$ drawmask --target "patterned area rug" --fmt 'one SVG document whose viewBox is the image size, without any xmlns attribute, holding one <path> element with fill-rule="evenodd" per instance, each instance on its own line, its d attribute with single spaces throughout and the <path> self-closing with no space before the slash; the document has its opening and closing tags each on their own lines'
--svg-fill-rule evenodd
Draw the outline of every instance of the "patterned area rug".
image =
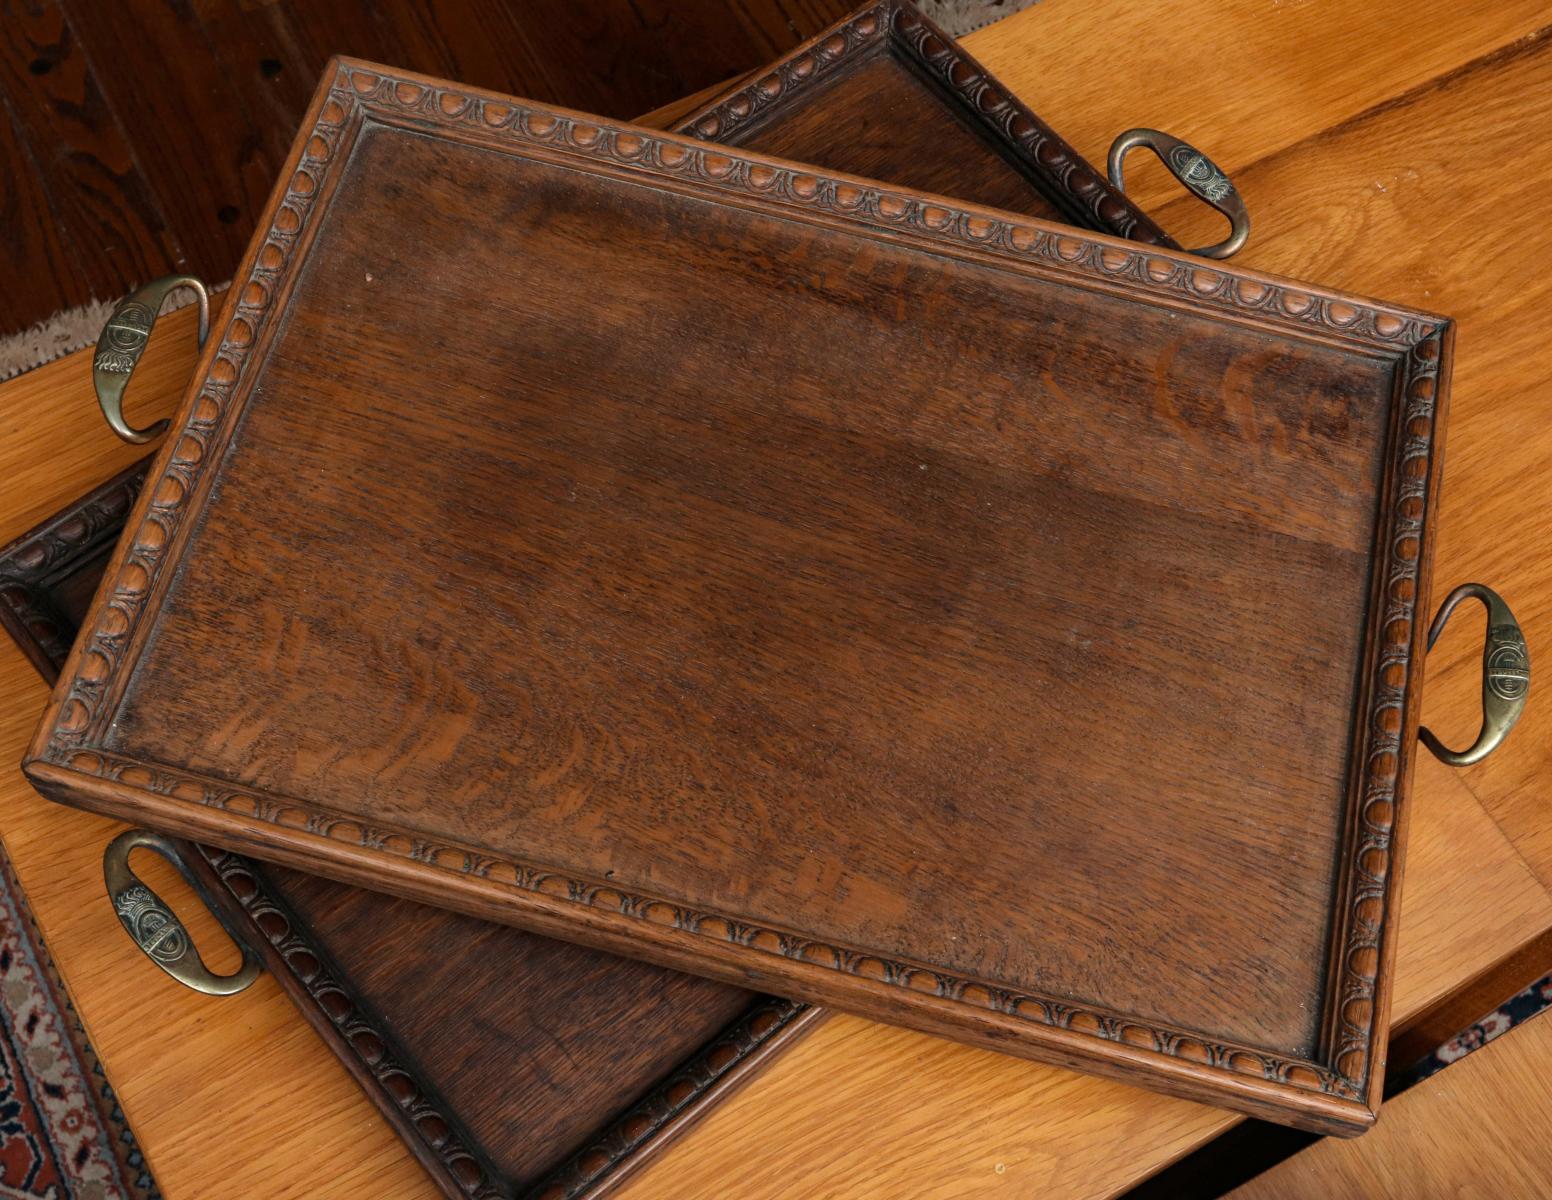
<svg viewBox="0 0 1552 1200">
<path fill-rule="evenodd" d="M 1399 1092 L 1428 1078 L 1520 1024 L 1552 1008 L 1552 973 L 1548 973 L 1458 1034 L 1414 1066 L 1399 1080 L 1393 1090 Z"/>
<path fill-rule="evenodd" d="M 160 1200 L 158 1190 L 52 963 L 8 861 L 0 850 L 0 1199 L 20 1200 Z"/>
</svg>

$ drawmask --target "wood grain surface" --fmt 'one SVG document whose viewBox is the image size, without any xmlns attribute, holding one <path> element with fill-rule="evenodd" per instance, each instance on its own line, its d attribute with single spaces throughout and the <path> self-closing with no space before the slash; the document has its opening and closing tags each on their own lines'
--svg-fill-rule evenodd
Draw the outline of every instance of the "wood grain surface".
<svg viewBox="0 0 1552 1200">
<path fill-rule="evenodd" d="M 633 1185 L 632 1196 L 724 1194 L 733 1180 L 747 1196 L 1111 1195 L 1233 1120 L 1218 1112 L 844 1018 L 790 1053 L 786 1076 L 765 1079 Z M 322 1050 L 276 991 L 261 984 L 249 1009 L 196 998 L 156 979 L 125 987 L 142 965 L 105 908 L 79 902 L 100 885 L 99 850 L 112 825 L 38 800 L 13 774 L 4 785 L 5 838 L 138 1133 L 169 1196 L 425 1194 L 430 1190 L 344 1076 L 319 1065 Z M 1461 250 L 1449 262 L 1489 278 L 1506 265 L 1525 270 L 1534 309 L 1546 234 L 1534 227 L 1535 206 L 1494 203 L 1539 194 L 1547 173 L 1534 165 L 1517 175 L 1464 151 L 1478 138 L 1513 128 L 1508 99 L 1491 104 L 1494 61 L 1462 76 L 1463 90 L 1441 104 L 1434 89 L 1401 99 L 1428 69 L 1450 69 L 1531 29 L 1523 10 L 1518 28 L 1503 28 L 1501 6 L 1463 20 L 1423 14 L 1416 45 L 1434 67 L 1386 54 L 1362 83 L 1364 94 L 1394 99 L 1398 158 L 1432 130 L 1452 145 L 1461 187 L 1446 192 L 1374 190 L 1363 150 L 1325 170 L 1344 142 L 1342 130 L 1311 142 L 1302 179 L 1314 206 L 1288 208 L 1280 257 L 1257 257 L 1271 208 L 1261 204 L 1247 262 L 1276 269 L 1343 270 L 1401 296 L 1386 269 L 1400 249 L 1437 250 L 1433 228 L 1459 228 Z M 1419 1010 L 1414 986 L 1436 994 L 1521 947 L 1552 923 L 1552 900 L 1457 775 L 1421 760 L 1398 967 L 1397 1017 Z M 1061 49 L 1060 29 L 1090 9 L 1050 0 L 975 37 L 972 48 L 1066 130 L 1051 102 L 1078 95 L 1102 137 L 1139 119 L 1137 98 L 1239 62 L 1240 22 L 1273 6 L 1161 5 L 1154 35 L 1180 74 L 1118 90 L 1113 77 L 1056 71 L 1040 54 Z M 92 408 L 84 365 L 66 361 L 8 385 L 6 411 L 29 414 L 0 438 L 0 509 L 9 538 L 132 460 L 138 451 L 113 440 Z M 1496 348 L 1461 310 L 1476 302 L 1485 321 L 1520 294 L 1447 290 L 1430 303 L 1463 317 L 1459 381 L 1477 344 L 1490 392 L 1457 386 L 1455 421 L 1504 409 L 1503 423 L 1488 420 L 1481 456 L 1534 487 L 1547 440 L 1536 435 L 1535 390 L 1550 365 L 1523 315 Z M 1498 536 L 1511 496 L 1465 490 L 1454 473 L 1467 439 L 1454 435 L 1441 541 L 1441 584 L 1507 567 L 1504 591 L 1526 622 L 1533 649 L 1550 597 L 1537 576 L 1539 529 Z M 1249 143 L 1290 146 L 1322 128 L 1318 116 L 1349 117 L 1349 50 L 1310 37 L 1291 43 L 1284 71 L 1304 81 L 1268 119 L 1248 115 L 1227 83 L 1197 92 L 1198 114 Z M 136 377 L 145 419 L 169 412 L 192 362 L 180 313 Z M 1443 731 L 1470 735 L 1476 646 L 1461 623 L 1458 679 L 1435 668 L 1424 716 Z M 1351 44 L 1411 38 L 1416 7 L 1348 9 L 1315 4 L 1289 7 L 1308 28 L 1366 18 Z M 44 694 L 18 653 L 0 651 L 9 713 L 1 741 L 16 758 Z M 1470 253 L 1473 240 L 1489 227 L 1470 214 L 1512 215 L 1533 239 L 1512 255 Z M 1099 9 L 1088 46 L 1125 46 L 1138 10 Z M 1365 239 L 1363 229 L 1380 220 L 1401 231 L 1399 245 Z M 1522 738 L 1539 711 L 1535 702 L 1505 751 L 1547 738 Z M 233 1079 L 233 1062 L 264 1062 L 264 1076 Z M 1217 155 L 1221 147 L 1188 121 L 1177 128 Z M 1341 217 L 1346 203 L 1361 204 L 1370 215 L 1348 227 Z M 1542 92 L 1552 80 L 1539 56 L 1531 73 Z M 1523 797 L 1526 829 L 1534 827 L 1534 796 Z M 176 884 L 150 871 L 155 884 L 176 896 Z"/>
<path fill-rule="evenodd" d="M 44 793 L 208 842 L 675 967 L 1336 1132 L 1365 1128 L 1379 1097 L 1370 1044 L 1383 1044 L 1420 654 L 1450 345 L 1448 322 L 1413 311 L 1004 218 L 573 117 L 346 60 L 325 79 L 196 385 L 153 470 L 26 769 Z M 455 379 L 438 359 L 465 346 Z"/>
<path fill-rule="evenodd" d="M 1110 142 L 1123 130 L 1139 124 L 1168 130 L 1202 148 L 1238 182 L 1245 168 L 1405 95 L 1514 42 L 1536 35 L 1548 24 L 1546 6 L 1538 0 L 1505 0 L 1465 16 L 1448 0 L 1389 0 L 1345 8 L 1316 0 L 1228 0 L 1205 8 L 1200 0 L 1155 0 L 1129 9 L 1077 0 L 1043 0 L 1038 9 L 963 39 L 972 53 L 1057 128 L 1090 162 L 1105 163 Z M 1181 186 L 1142 154 L 1136 167 L 1128 159 L 1128 194 L 1150 212 Z M 1241 187 L 1254 217 L 1293 213 L 1279 193 Z M 1175 222 L 1219 220 L 1192 201 Z M 1319 272 L 1294 270 L 1297 277 L 1323 279 Z M 1187 231 L 1176 236 L 1184 244 L 1195 244 Z M 1259 254 L 1249 261 L 1271 268 Z"/>
<path fill-rule="evenodd" d="M 449 913 L 185 844 L 183 856 L 285 990 L 442 1186 L 455 1195 L 588 1189 L 589 1196 L 618 1183 L 822 1015 L 793 1005 Z M 758 122 L 722 122 L 745 102 L 739 89 L 698 99 L 641 121 L 659 128 L 673 120 L 726 143 L 781 133 L 787 156 L 866 174 L 929 165 L 970 197 L 990 187 L 1000 196 L 1055 211 L 1029 179 L 1059 192 L 1096 177 L 1036 117 L 1004 98 L 989 108 L 977 99 L 994 84 L 979 67 L 961 84 L 963 59 L 951 40 L 896 0 L 884 0 L 763 71 L 786 84 L 774 97 L 761 89 Z M 88 495 L 0 554 L 0 618 L 47 679 L 58 677 L 150 459 Z M 1112 194 L 1087 192 L 1079 221 L 1135 221 L 1137 216 Z M 906 85 L 868 104 L 854 77 L 880 68 Z M 1015 118 L 1026 136 L 1016 144 L 998 141 Z M 864 120 L 866 136 L 836 137 Z"/>
<path fill-rule="evenodd" d="M 1147 243 L 1175 246 L 1156 225 L 1035 113 L 912 5 L 893 0 L 879 0 L 817 35 L 772 66 L 755 72 L 673 128 L 697 137 L 970 202 L 1056 220 Z"/>
<path fill-rule="evenodd" d="M 36 238 L 39 253 L 19 243 L 7 263 L 19 276 L 32 266 L 28 288 L 6 287 L 7 299 L 0 303 L 0 333 L 47 315 L 56 308 L 116 294 L 167 271 L 179 251 L 123 127 L 114 115 L 83 48 L 57 6 L 48 0 L 6 3 L 0 23 L 0 92 L 22 142 L 8 158 L 8 177 L 18 189 L 36 185 L 47 198 L 48 209 L 35 220 L 6 221 L 7 228 L 18 238 Z M 57 239 L 57 252 L 45 247 Z"/>
<path fill-rule="evenodd" d="M 1552 1019 L 1542 1013 L 1388 1103 L 1384 1123 L 1370 1136 L 1357 1143 L 1321 1142 L 1230 1193 L 1230 1200 L 1412 1200 L 1419 1197 L 1495 1198 L 1552 1195 L 1552 1157 L 1547 1152 L 1546 1133 L 1552 1126 L 1552 1095 L 1546 1084 L 1552 1073 Z"/>
<path fill-rule="evenodd" d="M 270 866 L 217 850 L 184 844 L 185 857 L 288 994 L 450 1197 L 484 1200 L 592 1200 L 604 1196 L 822 1018 L 824 1012 L 482 921 Z"/>
</svg>

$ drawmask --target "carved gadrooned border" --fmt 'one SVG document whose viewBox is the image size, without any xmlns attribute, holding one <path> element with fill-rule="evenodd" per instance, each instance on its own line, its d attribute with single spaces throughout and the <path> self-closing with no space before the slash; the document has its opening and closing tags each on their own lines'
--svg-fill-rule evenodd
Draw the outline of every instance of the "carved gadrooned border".
<svg viewBox="0 0 1552 1200">
<path fill-rule="evenodd" d="M 1371 679 L 1358 752 L 1363 763 L 1357 818 L 1348 855 L 1339 914 L 1345 925 L 1336 942 L 1340 956 L 1335 974 L 1337 1003 L 1329 1045 L 1331 1062 L 1341 1077 L 1363 1087 L 1370 1073 L 1377 1012 L 1375 1004 L 1392 871 L 1400 868 L 1394 853 L 1398 788 L 1404 754 L 1402 740 L 1408 726 L 1404 709 L 1417 627 L 1422 555 L 1434 453 L 1434 439 L 1444 337 L 1438 330 L 1409 347 L 1399 381 L 1401 411 L 1393 486 L 1394 504 L 1383 527 L 1388 540 L 1379 558 L 1382 581 L 1378 599 L 1378 651 Z"/>
<path fill-rule="evenodd" d="M 965 1004 L 1231 1072 L 1348 1099 L 1363 1100 L 1372 1063 L 1376 984 L 1386 917 L 1404 699 L 1413 641 L 1422 526 L 1434 448 L 1434 404 L 1446 322 L 1428 315 L 1246 275 L 1154 249 L 1133 247 L 983 209 L 965 207 L 631 127 L 622 127 L 352 62 L 341 62 L 300 150 L 221 341 L 88 638 L 40 757 L 72 771 L 449 871 L 581 904 Z M 428 842 L 399 830 L 374 828 L 295 799 L 264 795 L 97 750 L 94 737 L 111 715 L 101 702 L 115 676 L 204 462 L 280 286 L 284 283 L 322 181 L 338 165 L 342 131 L 364 118 L 601 170 L 660 179 L 663 186 L 726 193 L 787 209 L 798 217 L 870 228 L 948 253 L 984 255 L 1090 288 L 1121 289 L 1163 304 L 1205 310 L 1317 340 L 1362 346 L 1396 359 L 1405 406 L 1391 510 L 1383 513 L 1385 610 L 1364 709 L 1359 829 L 1344 865 L 1343 929 L 1336 945 L 1335 994 L 1342 998 L 1327 1065 L 1266 1052 L 937 971 L 931 967 L 826 944 L 461 847 Z"/>
<path fill-rule="evenodd" d="M 1076 150 L 1000 84 L 949 36 L 904 0 L 886 0 L 845 19 L 789 55 L 761 77 L 736 89 L 711 109 L 682 123 L 675 130 L 709 141 L 724 141 L 783 105 L 794 102 L 855 58 L 881 43 L 892 42 L 963 116 L 1010 152 L 1042 185 L 1041 189 L 1066 217 L 1085 226 L 1143 243 L 1178 248 L 1166 233 L 1089 165 Z"/>
<path fill-rule="evenodd" d="M 531 1191 L 531 1200 L 570 1200 L 588 1193 L 654 1137 L 678 1121 L 710 1091 L 797 1022 L 813 1012 L 805 1005 L 769 996 L 756 1002 L 746 1013 L 694 1055 Z"/>
<path fill-rule="evenodd" d="M 216 849 L 198 847 L 228 892 L 237 900 L 253 926 L 304 989 L 312 1007 L 326 1018 L 355 1057 L 371 1071 L 380 1093 L 391 1100 L 415 1137 L 434 1155 L 461 1193 L 473 1200 L 511 1200 L 510 1183 L 496 1179 L 448 1118 L 449 1107 L 419 1078 L 380 1021 L 360 1008 L 350 987 L 335 974 L 327 954 L 309 938 L 306 926 L 271 895 L 264 881 L 243 857 Z M 682 1120 L 712 1089 L 737 1072 L 772 1041 L 811 1011 L 804 1005 L 774 997 L 763 997 L 611 1122 L 598 1131 L 567 1160 L 524 1193 L 533 1200 L 571 1200 L 593 1189 L 649 1142 Z"/>
<path fill-rule="evenodd" d="M 1278 1055 L 1251 1046 L 1213 1041 L 1189 1030 L 1154 1025 L 1120 1014 L 947 973 L 932 966 L 805 938 L 798 934 L 700 911 L 659 898 L 489 855 L 479 849 L 425 840 L 395 829 L 373 827 L 294 798 L 255 793 L 188 773 L 95 750 L 76 750 L 63 764 L 72 770 L 147 792 L 231 813 L 275 826 L 542 896 L 559 899 L 803 963 L 815 964 L 907 991 L 915 991 L 1062 1030 L 1068 1030 L 1211 1067 L 1351 1099 L 1360 1099 L 1359 1083 L 1314 1061 Z"/>
<path fill-rule="evenodd" d="M 17 642 L 51 681 L 66 661 L 75 635 L 73 624 L 58 611 L 47 593 L 49 579 L 84 555 L 108 546 L 118 533 L 142 485 L 149 463 L 141 461 L 90 493 L 82 501 L 0 550 L 0 601 Z"/>
<path fill-rule="evenodd" d="M 398 1050 L 391 1028 L 360 1006 L 350 985 L 310 936 L 307 925 L 277 898 L 251 862 L 231 852 L 196 845 L 224 891 L 242 908 L 256 937 L 269 945 L 281 971 L 301 988 L 296 1000 L 334 1028 L 341 1040 L 342 1052 L 360 1062 L 374 1077 L 376 1094 L 398 1111 L 404 1132 L 434 1155 L 458 1193 L 474 1200 L 503 1200 L 509 1195 L 457 1131 L 456 1113 L 406 1064 L 412 1058 Z M 747 1067 L 753 1058 L 813 1010 L 784 998 L 762 997 L 734 1023 L 695 1052 L 648 1093 L 599 1131 L 532 1191 L 536 1200 L 568 1200 L 596 1188 L 653 1140 L 676 1128 L 711 1090 Z M 60 572 L 78 569 L 82 560 L 116 539 L 150 464 L 142 460 L 0 552 L 0 580 L 21 581 L 37 604 L 49 609 L 47 580 Z M 76 630 L 67 619 L 57 616 L 58 647 L 46 651 L 55 673 L 63 663 Z"/>
<path fill-rule="evenodd" d="M 361 1010 L 350 987 L 335 975 L 328 957 L 308 936 L 306 926 L 274 898 L 250 864 L 238 855 L 202 846 L 197 847 L 230 895 L 238 902 L 251 924 L 305 992 L 312 1008 L 328 1021 L 352 1055 L 372 1073 L 378 1093 L 390 1100 L 415 1138 L 430 1151 L 462 1194 L 473 1200 L 504 1200 L 509 1194 L 493 1178 L 446 1116 L 446 1105 L 430 1091 L 377 1020 Z"/>
<path fill-rule="evenodd" d="M 895 5 L 888 0 L 840 21 L 775 64 L 766 73 L 712 103 L 711 110 L 682 121 L 673 131 L 709 141 L 724 140 L 731 134 L 763 118 L 768 112 L 786 103 L 809 86 L 828 77 L 837 68 L 849 63 L 858 53 L 882 41 L 889 30 L 889 15 Z"/>
</svg>

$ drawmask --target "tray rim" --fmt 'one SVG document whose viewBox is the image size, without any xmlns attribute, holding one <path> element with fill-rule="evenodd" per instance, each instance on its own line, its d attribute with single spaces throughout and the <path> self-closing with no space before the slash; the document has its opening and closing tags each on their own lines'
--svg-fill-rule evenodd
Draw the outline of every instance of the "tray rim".
<svg viewBox="0 0 1552 1200">
<path fill-rule="evenodd" d="M 446 1195 L 474 1200 L 512 1200 L 511 1181 L 489 1161 L 483 1144 L 467 1130 L 460 1113 L 424 1078 L 418 1056 L 405 1050 L 396 1031 L 359 997 L 352 979 L 268 880 L 262 864 L 228 850 L 182 842 L 185 860 L 210 893 L 203 898 L 235 919 L 283 991 L 393 1127 L 409 1150 Z M 751 1083 L 764 1063 L 815 1028 L 830 1014 L 824 1009 L 756 992 L 737 1015 L 576 1143 L 570 1153 L 515 1195 L 521 1200 L 599 1200 L 649 1164 L 657 1152 L 690 1130 L 725 1097 Z"/>
<path fill-rule="evenodd" d="M 1439 317 L 1042 221 L 524 101 L 355 60 L 336 59 L 327 70 L 222 316 L 222 337 L 210 341 L 129 524 L 89 619 L 45 714 L 23 768 L 43 794 L 281 862 L 746 986 L 754 986 L 1062 1065 L 1080 1068 L 1324 1132 L 1354 1134 L 1371 1124 L 1378 1104 L 1389 995 L 1406 805 L 1399 803 L 1412 758 L 1425 631 L 1414 610 L 1426 588 L 1440 465 L 1433 436 L 1446 411 L 1451 322 Z M 202 467 L 230 436 L 248 363 L 262 358 L 293 280 L 291 268 L 318 225 L 306 217 L 331 191 L 355 137 L 368 121 L 640 182 L 895 241 L 1102 291 L 1144 294 L 1150 301 L 1367 353 L 1395 363 L 1393 409 L 1374 565 L 1349 820 L 1337 892 L 1321 1054 L 1305 1060 L 1038 996 L 712 914 L 393 829 L 374 829 L 347 815 L 103 750 L 99 736 L 138 648 L 139 616 L 168 576 L 213 475 Z"/>
<path fill-rule="evenodd" d="M 427 1084 L 417 1055 L 406 1052 L 396 1031 L 360 1003 L 353 980 L 278 894 L 261 864 L 235 854 L 182 842 L 184 860 L 201 880 L 205 902 L 226 912 L 245 933 L 288 996 L 446 1194 L 495 1197 L 498 1176 L 452 1106 Z M 724 1098 L 829 1014 L 827 1010 L 757 994 L 739 1018 L 707 1040 L 611 1123 L 600 1127 L 534 1189 L 540 1196 L 557 1187 L 575 1200 L 609 1193 Z M 882 0 L 848 15 L 766 67 L 705 94 L 672 124 L 650 114 L 637 122 L 716 141 L 696 125 L 755 79 L 779 73 L 790 83 L 760 111 L 757 128 L 780 122 L 791 112 L 824 111 L 824 88 L 800 86 L 809 77 L 808 54 L 839 72 L 883 54 L 920 78 L 927 65 L 900 60 L 931 33 L 948 48 L 933 59 L 945 87 L 928 80 L 926 103 L 977 126 L 991 123 L 974 101 L 984 93 L 1008 94 L 947 35 L 905 0 Z M 68 656 L 76 630 L 56 602 L 51 584 L 60 572 L 80 570 L 86 559 L 109 558 L 155 456 L 151 453 L 93 489 L 0 550 L 0 623 L 51 686 Z M 1031 113 L 1038 133 L 1008 152 L 1022 173 L 1033 173 L 1053 187 L 1071 184 L 1074 167 L 1092 168 Z M 1056 138 L 1064 153 L 1061 170 L 1051 171 L 1038 160 L 1039 146 Z M 899 30 L 865 22 L 872 13 L 880 20 L 910 21 L 913 40 L 902 45 Z M 947 73 L 964 60 L 982 77 L 960 85 Z M 823 47 L 836 33 L 848 38 L 843 62 Z M 1123 197 L 1116 232 L 1129 236 L 1131 203 Z M 1093 196 L 1095 212 L 1082 212 L 1078 223 L 1095 228 L 1101 196 Z M 723 131 L 731 139 L 752 127 L 742 124 Z M 1000 119 L 1006 123 L 1013 115 L 999 104 Z M 1035 194 L 1046 195 L 1045 187 L 1030 183 Z"/>
<path fill-rule="evenodd" d="M 924 82 L 954 116 L 998 145 L 1004 156 L 1069 221 L 1139 242 L 1180 249 L 1174 240 L 1128 197 L 1102 176 L 1079 152 L 1006 88 L 956 41 L 906 0 L 878 0 L 835 23 L 773 64 L 735 82 L 692 113 L 671 125 L 671 130 L 712 142 L 762 126 L 788 105 L 799 102 L 842 72 L 845 67 L 877 50 L 891 55 Z"/>
<path fill-rule="evenodd" d="M 49 581 L 61 570 L 97 553 L 110 552 L 116 540 L 115 522 L 127 523 L 151 460 L 148 454 L 0 549 L 0 624 L 52 689 L 67 661 L 74 638 L 68 634 L 69 624 L 50 595 Z"/>
<path fill-rule="evenodd" d="M 400 1035 L 362 1000 L 353 980 L 274 886 L 261 864 L 225 850 L 180 841 L 179 848 L 206 905 L 229 916 L 281 988 L 446 1196 L 485 1200 L 508 1198 L 505 1175 L 495 1169 L 455 1108 L 425 1079 L 419 1056 L 405 1051 Z M 522 1194 L 527 1197 L 598 1200 L 644 1167 L 663 1148 L 690 1129 L 727 1096 L 751 1082 L 762 1066 L 829 1016 L 826 1010 L 756 993 L 741 1012 L 575 1145 L 574 1150 Z M 62 571 L 74 571 L 111 550 L 155 457 L 147 455 L 0 549 L 0 624 L 47 683 L 55 682 L 73 639 L 50 586 Z"/>
</svg>

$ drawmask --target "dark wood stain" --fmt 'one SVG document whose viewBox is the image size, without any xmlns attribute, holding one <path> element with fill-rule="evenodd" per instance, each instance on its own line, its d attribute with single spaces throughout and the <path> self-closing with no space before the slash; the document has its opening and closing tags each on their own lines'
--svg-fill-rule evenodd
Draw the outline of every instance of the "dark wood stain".
<svg viewBox="0 0 1552 1200">
<path fill-rule="evenodd" d="M 1116 234 L 1134 240 L 1174 247 L 1175 243 L 967 52 L 904 0 L 877 0 L 795 50 L 782 61 L 739 82 L 676 129 L 707 140 L 734 144 L 832 169 Z M 910 137 L 902 140 L 887 133 L 896 126 L 909 127 Z M 902 149 L 912 143 L 932 148 L 920 154 Z"/>
<path fill-rule="evenodd" d="M 209 898 L 245 928 L 270 970 L 451 1195 L 497 1187 L 563 1195 L 600 1194 L 649 1157 L 626 1132 L 652 1129 L 655 1149 L 716 1100 L 703 1082 L 736 1083 L 810 1026 L 820 1013 L 782 1001 L 277 867 L 190 849 L 185 856 L 201 872 Z M 873 62 L 902 76 L 902 98 L 870 118 L 855 161 L 823 118 L 835 102 L 836 88 L 789 90 L 758 125 L 767 137 L 794 123 L 786 151 L 844 169 L 887 169 L 926 159 L 953 163 L 957 186 L 1046 211 L 1050 206 L 962 117 L 951 115 L 942 92 L 913 88 L 899 58 L 886 54 Z M 144 464 L 111 481 L 0 554 L 0 620 L 50 680 L 61 667 L 146 468 Z M 680 119 L 691 127 L 725 101 L 721 95 Z M 754 131 L 738 128 L 725 136 L 736 142 Z"/>
<path fill-rule="evenodd" d="M 761 125 L 743 144 L 763 152 L 975 202 L 1050 219 L 1060 219 L 1062 214 L 991 146 L 975 136 L 949 108 L 932 101 L 930 85 L 907 69 L 893 56 L 883 52 L 823 84 L 822 106 L 811 109 L 809 121 Z M 905 119 L 919 130 L 919 144 L 937 146 L 933 154 L 910 153 L 889 132 L 896 121 Z"/>
<path fill-rule="evenodd" d="M 25 766 L 46 794 L 538 932 L 1329 1131 L 1355 1133 L 1374 1120 L 1386 1019 L 1422 626 L 1450 330 L 1439 318 L 737 152 L 570 116 L 367 64 L 344 63 L 324 82 L 206 369 L 161 459 Z"/>
<path fill-rule="evenodd" d="M 182 848 L 206 899 L 228 915 L 299 1007 L 450 1195 L 601 1196 L 823 1014 L 800 1005 L 296 872 L 186 845 Z M 147 467 L 142 462 L 0 551 L 0 623 L 48 679 L 56 677 Z"/>
<path fill-rule="evenodd" d="M 262 867 L 262 876 L 330 955 L 361 1009 L 405 1045 L 426 1088 L 457 1118 L 497 1176 L 522 1189 L 535 1185 L 758 1001 L 754 993 L 397 899 L 281 868 Z"/>
</svg>

